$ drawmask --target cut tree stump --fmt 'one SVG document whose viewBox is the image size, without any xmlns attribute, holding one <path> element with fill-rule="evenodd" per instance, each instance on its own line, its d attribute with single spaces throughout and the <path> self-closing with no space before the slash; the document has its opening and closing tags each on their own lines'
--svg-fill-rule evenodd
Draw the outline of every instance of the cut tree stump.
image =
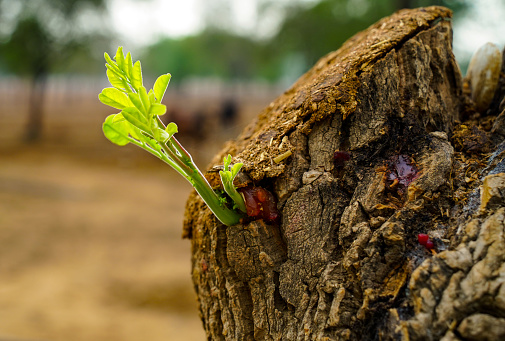
<svg viewBox="0 0 505 341">
<path fill-rule="evenodd" d="M 234 162 L 244 162 L 243 174 L 253 184 L 270 190 L 277 198 L 281 219 L 278 224 L 257 220 L 228 227 L 221 224 L 194 192 L 187 201 L 183 236 L 192 240 L 192 277 L 198 299 L 202 321 L 209 340 L 442 340 L 496 340 L 505 335 L 505 174 L 499 173 L 504 151 L 485 164 L 483 156 L 494 148 L 489 137 L 493 120 L 476 114 L 463 91 L 463 81 L 452 52 L 451 12 L 442 6 L 398 11 L 351 38 L 338 50 L 324 57 L 288 90 L 271 104 L 233 141 L 227 143 L 211 164 L 217 167 L 228 153 L 234 156 Z M 213 184 L 217 168 L 210 167 L 206 175 Z M 430 240 L 420 243 L 419 234 L 428 234 Z M 463 113 L 473 120 L 460 125 Z M 504 123 L 492 131 L 505 131 Z M 275 158 L 283 154 L 287 157 L 275 163 Z"/>
</svg>

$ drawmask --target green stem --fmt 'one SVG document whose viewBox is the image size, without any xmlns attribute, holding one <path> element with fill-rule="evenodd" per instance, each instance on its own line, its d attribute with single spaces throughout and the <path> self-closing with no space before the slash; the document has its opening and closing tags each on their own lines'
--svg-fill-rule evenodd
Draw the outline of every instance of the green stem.
<svg viewBox="0 0 505 341">
<path fill-rule="evenodd" d="M 184 162 L 188 162 L 193 163 L 192 157 L 174 136 L 172 136 L 173 145 Z"/>
<path fill-rule="evenodd" d="M 190 166 L 192 162 L 188 163 L 181 160 L 170 141 L 174 138 L 172 137 L 171 139 L 164 144 L 160 142 L 158 142 L 163 148 L 163 149 L 167 154 L 170 159 L 181 169 L 183 170 L 186 175 L 186 177 L 188 176 L 192 176 L 193 171 Z"/>
<path fill-rule="evenodd" d="M 195 165 L 194 168 L 194 172 L 192 176 L 192 183 L 197 192 L 202 198 L 205 202 L 209 208 L 220 221 L 224 224 L 228 226 L 235 225 L 239 223 L 242 215 L 233 210 L 229 209 L 222 205 L 217 194 L 214 191 L 203 175 Z"/>
<path fill-rule="evenodd" d="M 223 185 L 224 190 L 233 201 L 240 210 L 246 214 L 247 210 L 242 194 L 239 193 L 236 188 L 233 184 L 233 178 L 232 180 L 231 178 L 229 182 L 224 180 L 221 171 L 220 173 L 221 181 Z"/>
<path fill-rule="evenodd" d="M 166 152 L 181 171 L 178 172 L 185 177 L 192 185 L 216 217 L 224 224 L 229 226 L 238 224 L 242 216 L 241 214 L 224 206 L 221 202 L 220 198 L 212 188 L 204 176 L 198 168 L 190 155 L 177 140 L 173 135 L 165 144 L 160 143 Z"/>
<path fill-rule="evenodd" d="M 186 173 L 184 168 L 188 169 L 186 168 L 188 167 L 183 167 L 181 168 L 178 163 L 174 162 L 171 158 L 164 154 L 157 151 L 152 148 L 147 144 L 143 144 L 137 141 L 136 139 L 129 137 L 130 142 L 139 147 L 145 150 L 151 154 L 165 162 L 180 174 L 187 179 L 188 175 Z"/>
</svg>

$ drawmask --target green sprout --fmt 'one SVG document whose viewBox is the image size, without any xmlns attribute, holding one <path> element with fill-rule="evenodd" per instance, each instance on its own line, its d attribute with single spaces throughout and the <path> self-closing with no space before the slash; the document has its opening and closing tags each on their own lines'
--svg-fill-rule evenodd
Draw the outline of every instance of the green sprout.
<svg viewBox="0 0 505 341">
<path fill-rule="evenodd" d="M 237 190 L 233 183 L 234 180 L 243 165 L 242 163 L 237 163 L 231 166 L 231 155 L 229 155 L 223 159 L 224 165 L 224 170 L 219 172 L 221 180 L 224 190 L 233 201 L 240 210 L 245 213 L 247 212 L 244 200 L 241 194 Z"/>
<path fill-rule="evenodd" d="M 165 74 L 158 77 L 152 89 L 147 91 L 143 84 L 140 60 L 133 63 L 130 51 L 125 58 L 122 47 L 118 47 L 114 60 L 106 53 L 104 54 L 106 62 L 107 76 L 112 87 L 105 88 L 99 95 L 99 100 L 103 103 L 122 111 L 108 116 L 103 124 L 104 135 L 113 143 L 122 146 L 131 143 L 149 152 L 169 165 L 190 182 L 197 192 L 217 218 L 224 224 L 229 226 L 237 224 L 244 215 L 226 206 L 226 197 L 214 191 L 194 162 L 191 156 L 173 135 L 177 132 L 177 125 L 171 121 L 166 127 L 159 117 L 166 113 L 166 107 L 161 102 L 169 83 L 171 75 Z M 225 192 L 229 195 L 236 207 L 245 213 L 245 205 L 243 197 L 237 191 L 233 184 L 233 180 L 243 165 L 239 163 L 231 166 L 231 155 L 225 158 L 225 170 L 220 172 Z"/>
</svg>

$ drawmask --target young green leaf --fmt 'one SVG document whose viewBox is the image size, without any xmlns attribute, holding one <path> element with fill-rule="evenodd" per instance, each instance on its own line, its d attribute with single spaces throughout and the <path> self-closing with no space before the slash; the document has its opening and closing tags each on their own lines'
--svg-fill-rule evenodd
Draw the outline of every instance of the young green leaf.
<svg viewBox="0 0 505 341">
<path fill-rule="evenodd" d="M 241 194 L 237 190 L 233 183 L 234 179 L 240 170 L 243 165 L 242 163 L 238 163 L 234 165 L 230 168 L 231 160 L 231 156 L 229 153 L 228 156 L 223 158 L 224 170 L 219 172 L 224 191 L 227 193 L 237 206 L 243 213 L 247 211 L 244 200 Z"/>
<path fill-rule="evenodd" d="M 153 116 L 155 115 L 160 116 L 165 114 L 166 112 L 166 106 L 162 104 L 156 103 L 152 104 L 149 114 Z"/>
<path fill-rule="evenodd" d="M 119 71 L 115 69 L 108 64 L 106 64 L 107 70 L 112 74 L 114 74 L 118 82 L 114 84 L 111 83 L 112 85 L 122 91 L 126 91 L 129 87 L 127 80 L 125 79 L 123 74 L 122 71 Z"/>
<path fill-rule="evenodd" d="M 178 128 L 176 124 L 173 122 L 171 122 L 166 126 L 165 131 L 171 136 L 178 132 Z"/>
<path fill-rule="evenodd" d="M 161 103 L 162 100 L 167 88 L 171 78 L 171 74 L 170 73 L 159 76 L 156 81 L 153 88 L 157 103 Z"/>
<path fill-rule="evenodd" d="M 118 69 L 116 64 L 112 65 L 110 64 L 106 64 L 106 66 L 107 70 L 113 73 L 118 78 L 122 80 L 124 80 L 124 76 L 121 70 Z"/>
<path fill-rule="evenodd" d="M 112 68 L 117 70 L 115 71 L 119 71 L 119 69 L 117 65 L 108 54 L 109 53 L 105 52 L 104 55 L 105 58 L 107 63 L 106 62 L 106 66 L 108 65 Z"/>
<path fill-rule="evenodd" d="M 154 139 L 162 143 L 166 143 L 166 142 L 171 136 L 163 129 L 159 127 L 156 121 L 157 120 L 152 120 L 152 125 L 151 130 L 153 134 Z"/>
<path fill-rule="evenodd" d="M 130 123 L 128 121 L 127 123 L 129 126 L 129 135 L 134 139 L 140 142 L 144 142 L 145 138 L 146 138 L 145 134 L 143 134 L 141 130 Z"/>
<path fill-rule="evenodd" d="M 107 69 L 106 74 L 108 79 L 112 86 L 118 89 L 122 90 L 126 89 L 125 88 L 124 82 L 122 78 L 118 77 L 118 75 L 111 70 L 109 69 Z"/>
<path fill-rule="evenodd" d="M 233 178 L 235 178 L 235 177 L 238 173 L 243 165 L 243 163 L 238 163 L 234 164 L 231 168 L 231 173 Z"/>
<path fill-rule="evenodd" d="M 152 153 L 162 159 L 163 155 L 163 153 L 162 146 L 154 139 L 148 138 L 150 137 L 145 137 L 145 139 L 146 143 L 157 153 Z"/>
<path fill-rule="evenodd" d="M 129 93 L 128 96 L 129 99 L 136 108 L 140 112 L 147 118 L 147 114 L 144 111 L 144 107 L 142 104 L 142 100 L 141 102 L 139 94 L 133 93 Z"/>
<path fill-rule="evenodd" d="M 112 114 L 107 117 L 102 127 L 104 134 L 111 142 L 120 146 L 124 146 L 130 142 L 130 139 L 128 135 L 128 124 L 125 120 L 121 114 Z"/>
<path fill-rule="evenodd" d="M 141 65 L 140 61 L 136 61 L 133 67 L 131 80 L 133 88 L 138 92 L 141 86 L 143 86 L 142 74 L 141 69 Z"/>
<path fill-rule="evenodd" d="M 146 113 L 149 113 L 151 105 L 151 104 L 148 97 L 147 92 L 145 87 L 141 86 L 139 89 L 139 96 Z"/>
<path fill-rule="evenodd" d="M 125 59 L 121 45 L 120 47 L 118 47 L 115 57 L 115 59 L 116 63 L 120 70 L 125 70 Z"/>
<path fill-rule="evenodd" d="M 125 66 L 126 66 L 125 70 L 127 74 L 127 75 L 131 80 L 132 76 L 133 64 L 131 54 L 132 53 L 128 52 L 125 61 Z"/>
<path fill-rule="evenodd" d="M 229 165 L 230 167 L 232 157 L 231 156 L 229 153 L 227 156 L 223 158 L 224 170 L 227 171 L 229 170 Z"/>
<path fill-rule="evenodd" d="M 102 103 L 121 110 L 126 107 L 130 106 L 130 102 L 127 96 L 119 90 L 115 88 L 109 88 L 102 89 L 102 91 L 99 95 L 99 99 Z"/>
<path fill-rule="evenodd" d="M 156 100 L 154 94 L 153 89 L 150 89 L 148 93 L 149 102 L 152 104 L 156 103 Z"/>
<path fill-rule="evenodd" d="M 106 61 L 106 63 L 111 64 L 113 64 L 114 63 L 111 58 L 107 52 L 104 52 L 104 57 Z"/>
<path fill-rule="evenodd" d="M 126 120 L 134 126 L 141 130 L 146 131 L 144 132 L 150 133 L 150 127 L 149 127 L 147 119 L 136 109 L 138 108 L 132 107 L 127 107 L 129 108 L 124 108 L 121 113 Z"/>
</svg>

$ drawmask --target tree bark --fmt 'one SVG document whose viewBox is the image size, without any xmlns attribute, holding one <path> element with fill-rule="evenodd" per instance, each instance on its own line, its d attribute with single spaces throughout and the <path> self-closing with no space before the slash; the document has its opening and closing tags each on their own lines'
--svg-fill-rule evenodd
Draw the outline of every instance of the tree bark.
<svg viewBox="0 0 505 341">
<path fill-rule="evenodd" d="M 479 171 L 486 166 L 478 160 L 490 142 L 484 138 L 477 155 L 468 148 L 468 138 L 457 121 L 465 110 L 460 72 L 451 50 L 452 32 L 449 10 L 441 7 L 399 11 L 351 38 L 338 50 L 327 55 L 259 115 L 236 140 L 228 143 L 212 162 L 217 166 L 227 153 L 234 155 L 234 162 L 244 162 L 243 171 L 255 185 L 269 189 L 276 196 L 282 217 L 279 224 L 256 220 L 229 227 L 220 224 L 194 192 L 188 200 L 183 233 L 192 242 L 192 276 L 200 307 L 201 318 L 209 340 L 439 340 L 466 340 L 483 328 L 500 336 L 505 315 L 505 241 L 502 178 L 494 176 L 484 207 L 475 191 L 481 183 Z M 417 242 L 420 233 L 429 235 L 433 248 L 426 247 Z M 288 151 L 292 155 L 277 163 L 272 160 Z M 351 159 L 340 159 L 336 151 L 344 151 Z M 212 178 L 213 168 L 207 174 Z"/>
</svg>

